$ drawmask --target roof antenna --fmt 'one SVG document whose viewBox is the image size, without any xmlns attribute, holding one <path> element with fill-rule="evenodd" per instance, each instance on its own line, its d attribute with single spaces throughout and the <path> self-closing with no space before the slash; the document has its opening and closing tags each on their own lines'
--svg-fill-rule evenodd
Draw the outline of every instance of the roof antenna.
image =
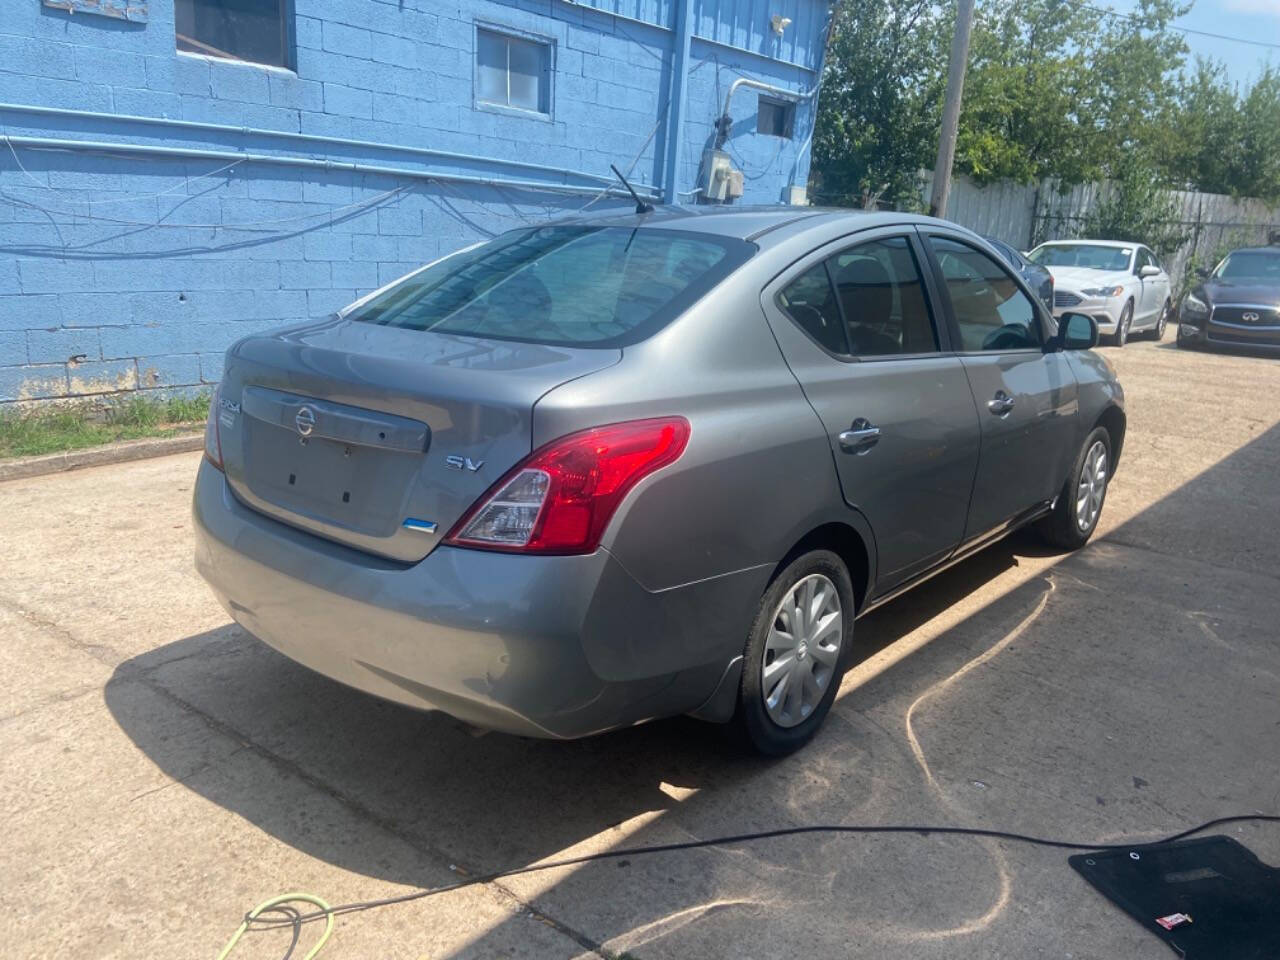
<svg viewBox="0 0 1280 960">
<path fill-rule="evenodd" d="M 637 194 L 627 180 L 614 164 L 610 164 L 611 169 L 622 183 L 636 203 L 636 214 L 643 214 L 654 211 L 654 206 L 650 203 L 643 201 Z"/>
</svg>

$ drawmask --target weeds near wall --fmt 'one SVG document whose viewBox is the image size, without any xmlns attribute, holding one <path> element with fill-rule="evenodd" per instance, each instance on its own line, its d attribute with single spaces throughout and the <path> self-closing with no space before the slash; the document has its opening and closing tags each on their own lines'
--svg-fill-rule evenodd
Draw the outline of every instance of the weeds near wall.
<svg viewBox="0 0 1280 960">
<path fill-rule="evenodd" d="M 85 448 L 122 440 L 169 436 L 198 429 L 207 415 L 210 400 L 208 395 L 182 396 L 160 399 L 134 395 L 120 399 L 109 406 L 87 402 L 67 405 L 46 405 L 22 410 L 0 411 L 0 458 L 28 456 Z"/>
</svg>

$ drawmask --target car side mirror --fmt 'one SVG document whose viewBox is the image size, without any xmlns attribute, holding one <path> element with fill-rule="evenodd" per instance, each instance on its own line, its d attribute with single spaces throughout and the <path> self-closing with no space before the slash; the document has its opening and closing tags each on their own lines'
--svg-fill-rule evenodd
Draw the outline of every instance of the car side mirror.
<svg viewBox="0 0 1280 960">
<path fill-rule="evenodd" d="M 1197 267 L 1194 271 L 1195 276 L 1202 280 L 1208 279 L 1210 272 L 1206 267 Z"/>
<path fill-rule="evenodd" d="M 1144 265 L 1139 272 L 1139 277 L 1143 279 L 1156 276 L 1161 272 L 1160 268 L 1153 265 Z"/>
<path fill-rule="evenodd" d="M 1090 350 L 1098 344 L 1099 336 L 1097 324 L 1093 317 L 1086 314 L 1067 312 L 1059 320 L 1059 343 L 1064 350 Z"/>
</svg>

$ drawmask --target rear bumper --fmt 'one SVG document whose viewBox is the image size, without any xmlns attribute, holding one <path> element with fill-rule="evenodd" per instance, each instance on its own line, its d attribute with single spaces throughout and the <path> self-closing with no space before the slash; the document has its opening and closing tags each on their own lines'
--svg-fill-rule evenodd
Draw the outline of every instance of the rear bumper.
<svg viewBox="0 0 1280 960">
<path fill-rule="evenodd" d="M 295 661 L 350 686 L 415 708 L 440 710 L 479 726 L 527 736 L 573 738 L 699 708 L 711 697 L 732 658 L 739 653 L 768 571 L 748 571 L 656 593 L 644 590 L 606 550 L 578 557 L 530 557 L 439 547 L 417 565 L 402 566 L 326 541 L 250 510 L 236 499 L 221 472 L 202 460 L 193 500 L 197 567 L 230 615 L 246 630 Z"/>
</svg>

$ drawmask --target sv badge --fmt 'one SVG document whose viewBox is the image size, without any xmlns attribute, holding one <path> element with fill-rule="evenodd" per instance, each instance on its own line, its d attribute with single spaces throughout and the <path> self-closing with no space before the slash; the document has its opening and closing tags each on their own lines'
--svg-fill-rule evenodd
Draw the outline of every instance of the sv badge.
<svg viewBox="0 0 1280 960">
<path fill-rule="evenodd" d="M 470 472 L 477 472 L 483 467 L 485 460 L 474 461 L 467 457 L 451 455 L 445 457 L 445 462 L 448 467 L 459 470 L 466 470 Z"/>
</svg>

